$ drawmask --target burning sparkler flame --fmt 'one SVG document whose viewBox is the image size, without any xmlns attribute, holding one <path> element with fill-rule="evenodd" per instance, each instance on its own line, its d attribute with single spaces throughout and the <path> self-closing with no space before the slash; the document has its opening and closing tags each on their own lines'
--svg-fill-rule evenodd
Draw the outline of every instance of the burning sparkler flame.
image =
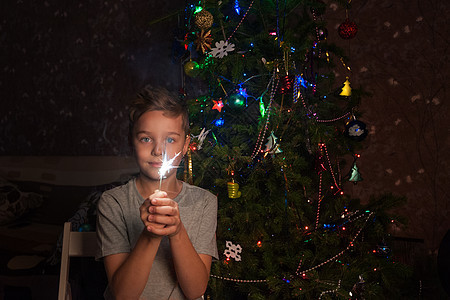
<svg viewBox="0 0 450 300">
<path fill-rule="evenodd" d="M 158 173 L 160 176 L 160 188 L 158 189 L 161 189 L 161 184 L 162 180 L 166 174 L 167 173 L 172 169 L 177 168 L 177 166 L 172 166 L 172 165 L 174 161 L 181 153 L 182 152 L 177 153 L 174 157 L 168 160 L 167 157 L 167 153 L 165 152 L 163 156 L 163 159 L 162 164 L 158 172 Z"/>
</svg>

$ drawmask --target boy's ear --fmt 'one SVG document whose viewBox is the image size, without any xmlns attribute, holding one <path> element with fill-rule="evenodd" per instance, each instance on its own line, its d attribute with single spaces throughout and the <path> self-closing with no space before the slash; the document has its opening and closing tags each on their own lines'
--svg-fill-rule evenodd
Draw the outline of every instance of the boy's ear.
<svg viewBox="0 0 450 300">
<path fill-rule="evenodd" d="M 185 155 L 187 151 L 190 144 L 190 139 L 191 139 L 189 135 L 186 135 L 185 143 L 183 147 L 183 156 Z"/>
</svg>

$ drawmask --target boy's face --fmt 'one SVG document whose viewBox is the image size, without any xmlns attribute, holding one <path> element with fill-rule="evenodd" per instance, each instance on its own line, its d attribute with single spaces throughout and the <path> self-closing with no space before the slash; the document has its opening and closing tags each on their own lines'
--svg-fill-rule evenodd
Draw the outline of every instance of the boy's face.
<svg viewBox="0 0 450 300">
<path fill-rule="evenodd" d="M 188 149 L 189 141 L 183 128 L 182 116 L 170 117 L 164 116 L 164 111 L 147 111 L 138 119 L 134 126 L 133 133 L 133 144 L 138 165 L 140 169 L 141 175 L 146 177 L 151 180 L 160 181 L 160 176 L 158 172 L 161 167 L 164 153 L 165 152 L 167 156 L 167 160 L 174 158 L 179 153 L 180 153 L 173 161 L 172 166 L 177 167 L 180 163 L 182 158 Z M 164 178 L 170 178 L 176 174 L 176 168 L 170 170 L 165 174 Z"/>
</svg>

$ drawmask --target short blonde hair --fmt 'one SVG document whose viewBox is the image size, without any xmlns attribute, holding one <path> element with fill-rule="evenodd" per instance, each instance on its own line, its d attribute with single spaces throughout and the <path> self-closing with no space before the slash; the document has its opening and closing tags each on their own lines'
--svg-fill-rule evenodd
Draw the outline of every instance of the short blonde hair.
<svg viewBox="0 0 450 300">
<path fill-rule="evenodd" d="M 175 117 L 182 116 L 183 129 L 187 135 L 189 132 L 189 117 L 187 103 L 175 93 L 161 87 L 154 87 L 147 85 L 138 93 L 136 97 L 131 103 L 129 111 L 129 140 L 131 144 L 133 133 L 134 125 L 143 114 L 148 111 L 163 111 L 164 115 L 171 117 Z"/>
</svg>

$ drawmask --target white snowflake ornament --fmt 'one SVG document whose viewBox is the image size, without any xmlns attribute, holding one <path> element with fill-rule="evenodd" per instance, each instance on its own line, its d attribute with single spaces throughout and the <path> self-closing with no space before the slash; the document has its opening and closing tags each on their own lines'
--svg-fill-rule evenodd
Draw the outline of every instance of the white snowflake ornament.
<svg viewBox="0 0 450 300">
<path fill-rule="evenodd" d="M 223 58 L 223 57 L 228 55 L 228 51 L 229 52 L 235 51 L 234 50 L 235 45 L 226 41 L 221 40 L 220 42 L 216 42 L 215 44 L 215 48 L 212 48 L 210 53 L 213 57 L 218 58 Z"/>
<path fill-rule="evenodd" d="M 225 249 L 224 254 L 227 258 L 227 259 L 232 258 L 236 260 L 237 261 L 241 261 L 241 256 L 239 255 L 242 251 L 242 247 L 238 244 L 238 245 L 233 244 L 231 241 L 226 241 L 226 245 L 227 249 Z"/>
</svg>

